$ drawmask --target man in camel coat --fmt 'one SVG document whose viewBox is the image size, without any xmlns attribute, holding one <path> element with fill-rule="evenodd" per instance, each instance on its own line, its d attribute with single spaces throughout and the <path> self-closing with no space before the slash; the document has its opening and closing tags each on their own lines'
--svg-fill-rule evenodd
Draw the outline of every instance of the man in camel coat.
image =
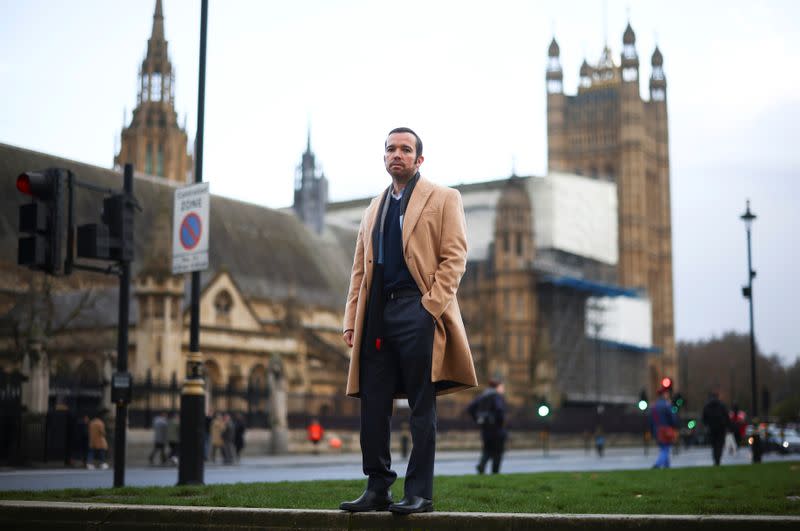
<svg viewBox="0 0 800 531">
<path fill-rule="evenodd" d="M 477 386 L 473 362 L 456 296 L 458 286 L 465 271 L 467 248 L 465 219 L 460 195 L 457 190 L 439 186 L 421 177 L 418 170 L 423 161 L 421 139 L 409 128 L 397 128 L 390 132 L 385 142 L 384 163 L 393 181 L 385 192 L 372 201 L 361 220 L 344 317 L 344 341 L 352 349 L 346 394 L 361 398 L 361 440 L 363 471 L 368 477 L 367 488 L 358 499 L 340 504 L 341 509 L 353 512 L 387 510 L 402 514 L 433 511 L 432 492 L 436 429 L 435 396 Z M 408 397 L 410 411 L 410 427 L 413 446 L 408 465 L 403 500 L 394 504 L 389 490 L 397 475 L 391 469 L 390 432 L 393 398 Z"/>
</svg>

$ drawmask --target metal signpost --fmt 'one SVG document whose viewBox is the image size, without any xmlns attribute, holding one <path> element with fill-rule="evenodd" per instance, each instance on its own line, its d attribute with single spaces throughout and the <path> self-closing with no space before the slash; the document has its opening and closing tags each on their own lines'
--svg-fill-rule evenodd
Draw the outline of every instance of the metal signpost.
<svg viewBox="0 0 800 531">
<path fill-rule="evenodd" d="M 209 208 L 208 185 L 203 183 L 204 103 L 205 97 L 206 56 L 208 0 L 201 0 L 201 11 L 198 98 L 198 119 L 195 143 L 195 185 L 176 192 L 175 222 L 173 248 L 182 259 L 173 258 L 173 267 L 185 267 L 184 272 L 191 271 L 191 312 L 189 352 L 186 365 L 186 373 L 181 395 L 180 429 L 181 451 L 179 463 L 178 485 L 204 484 L 205 395 L 202 354 L 199 349 L 199 323 L 200 271 L 208 268 Z"/>
</svg>

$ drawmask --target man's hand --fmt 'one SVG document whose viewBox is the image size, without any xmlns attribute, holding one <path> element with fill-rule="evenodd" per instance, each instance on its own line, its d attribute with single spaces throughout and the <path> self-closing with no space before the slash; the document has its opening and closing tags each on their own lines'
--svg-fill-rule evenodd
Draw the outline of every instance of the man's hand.
<svg viewBox="0 0 800 531">
<path fill-rule="evenodd" d="M 353 329 L 348 329 L 350 330 L 346 330 L 343 334 L 343 339 L 345 343 L 346 343 L 348 347 L 352 347 L 353 345 Z"/>
</svg>

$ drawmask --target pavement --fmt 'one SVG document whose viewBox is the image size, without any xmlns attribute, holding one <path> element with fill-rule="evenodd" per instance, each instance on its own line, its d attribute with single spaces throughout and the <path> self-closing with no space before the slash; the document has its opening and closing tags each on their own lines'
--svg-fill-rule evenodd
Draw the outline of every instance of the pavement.
<svg viewBox="0 0 800 531">
<path fill-rule="evenodd" d="M 522 514 L 514 513 L 451 513 L 437 512 L 399 517 L 386 512 L 353 514 L 342 511 L 198 507 L 156 506 L 9 501 L 0 501 L 0 529 L 29 530 L 75 529 L 93 531 L 144 529 L 197 530 L 257 530 L 272 531 L 295 530 L 443 530 L 518 531 L 532 529 L 565 530 L 628 530 L 737 531 L 764 529 L 797 531 L 800 527 L 800 516 L 784 516 L 621 515 Z"/>
<path fill-rule="evenodd" d="M 205 484 L 220 484 L 244 482 L 264 482 L 318 480 L 363 479 L 360 454 L 299 455 L 244 457 L 239 464 L 227 465 L 207 463 L 204 472 Z M 607 449 L 603 457 L 580 450 L 552 450 L 545 455 L 541 450 L 514 450 L 507 453 L 500 472 L 509 473 L 556 471 L 588 471 L 646 469 L 651 467 L 657 456 L 652 447 L 646 456 L 642 447 Z M 73 488 L 104 488 L 113 486 L 113 469 L 99 470 L 62 467 L 23 469 L 0 469 L 0 491 L 17 490 L 39 490 Z M 125 472 L 125 486 L 171 486 L 177 483 L 177 466 L 127 466 Z M 435 471 L 437 476 L 474 474 L 478 455 L 477 451 L 451 451 L 437 453 Z M 692 448 L 673 455 L 672 467 L 707 466 L 711 464 L 711 451 L 707 448 Z M 740 450 L 736 456 L 724 456 L 722 465 L 750 463 L 750 452 Z M 396 454 L 393 458 L 394 468 L 400 476 L 404 475 L 407 461 Z M 766 454 L 764 462 L 799 459 L 797 455 Z"/>
</svg>

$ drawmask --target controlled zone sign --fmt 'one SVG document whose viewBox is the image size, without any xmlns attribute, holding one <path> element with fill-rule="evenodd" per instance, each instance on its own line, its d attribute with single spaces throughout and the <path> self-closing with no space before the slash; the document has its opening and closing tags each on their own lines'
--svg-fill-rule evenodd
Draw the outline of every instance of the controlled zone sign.
<svg viewBox="0 0 800 531">
<path fill-rule="evenodd" d="M 176 274 L 204 270 L 208 268 L 209 226 L 209 183 L 199 183 L 176 189 L 174 195 L 173 226 L 173 238 L 172 273 Z"/>
</svg>

